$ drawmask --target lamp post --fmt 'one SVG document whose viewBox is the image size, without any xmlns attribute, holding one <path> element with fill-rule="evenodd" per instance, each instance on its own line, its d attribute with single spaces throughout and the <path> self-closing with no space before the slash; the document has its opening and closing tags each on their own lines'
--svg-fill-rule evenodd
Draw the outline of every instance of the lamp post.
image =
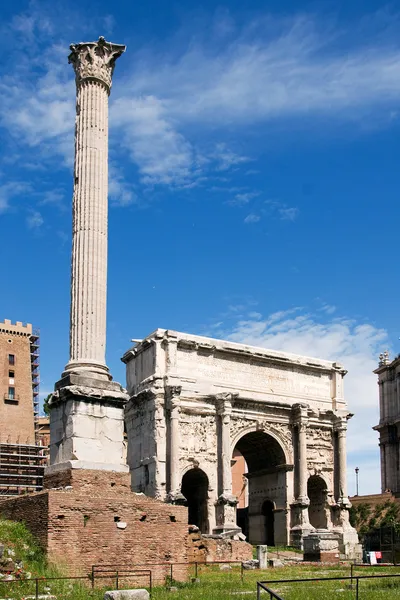
<svg viewBox="0 0 400 600">
<path fill-rule="evenodd" d="M 360 495 L 359 494 L 359 478 L 358 480 L 359 468 L 357 467 L 355 468 L 356 480 L 356 496 Z"/>
</svg>

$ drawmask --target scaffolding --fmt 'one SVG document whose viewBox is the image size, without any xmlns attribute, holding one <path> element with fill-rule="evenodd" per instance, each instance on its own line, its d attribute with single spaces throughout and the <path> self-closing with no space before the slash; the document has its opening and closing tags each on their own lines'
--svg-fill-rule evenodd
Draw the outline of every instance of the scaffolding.
<svg viewBox="0 0 400 600">
<path fill-rule="evenodd" d="M 32 380 L 33 402 L 34 425 L 35 433 L 35 440 L 38 444 L 38 430 L 39 408 L 39 385 L 40 381 L 39 374 L 39 360 L 40 356 L 39 352 L 40 348 L 40 330 L 36 328 L 32 330 L 32 333 L 30 337 L 30 344 L 31 366 Z"/>
<path fill-rule="evenodd" d="M 46 447 L 34 445 L 12 444 L 0 444 L 0 497 L 10 497 L 33 492 L 39 491 L 43 489 L 43 482 L 44 468 L 47 462 Z"/>
<path fill-rule="evenodd" d="M 30 365 L 32 385 L 33 418 L 34 424 L 34 440 L 30 434 L 27 443 L 19 443 L 22 436 L 16 439 L 16 443 L 10 443 L 10 439 L 5 443 L 0 443 L 0 497 L 18 496 L 26 493 L 39 491 L 43 489 L 43 477 L 48 458 L 48 447 L 43 442 L 39 435 L 39 362 L 40 334 L 39 329 L 32 329 L 32 325 L 28 323 L 25 325 L 21 322 L 12 323 L 9 319 L 0 324 L 1 331 L 11 336 L 24 336 L 30 344 Z M 18 404 L 19 397 L 8 398 L 8 393 L 5 402 Z M 31 409 L 28 403 L 26 407 L 31 416 Z M 3 440 L 8 436 L 3 430 Z"/>
</svg>

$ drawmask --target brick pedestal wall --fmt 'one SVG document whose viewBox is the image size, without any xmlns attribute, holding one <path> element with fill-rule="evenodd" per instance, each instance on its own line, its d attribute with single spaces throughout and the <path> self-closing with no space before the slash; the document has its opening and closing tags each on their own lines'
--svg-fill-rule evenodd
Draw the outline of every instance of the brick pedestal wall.
<svg viewBox="0 0 400 600">
<path fill-rule="evenodd" d="M 0 513 L 4 518 L 25 522 L 46 553 L 50 562 L 56 564 L 70 575 L 85 575 L 90 573 L 93 565 L 124 565 L 130 567 L 152 563 L 163 563 L 151 567 L 154 582 L 163 583 L 171 571 L 166 562 L 176 563 L 249 560 L 252 556 L 252 547 L 245 542 L 205 538 L 198 534 L 189 534 L 187 508 L 173 505 L 130 491 L 130 474 L 78 469 L 68 469 L 45 477 L 45 491 L 0 501 Z M 173 577 L 177 580 L 186 580 L 188 576 L 188 566 L 183 564 L 173 566 Z"/>
<path fill-rule="evenodd" d="M 188 560 L 191 562 L 210 562 L 219 561 L 223 562 L 228 561 L 236 562 L 239 561 L 243 562 L 252 559 L 253 548 L 250 544 L 246 542 L 228 539 L 222 539 L 205 537 L 198 533 L 191 533 L 189 537 Z"/>
<path fill-rule="evenodd" d="M 92 565 L 110 564 L 133 565 L 160 562 L 187 562 L 189 540 L 186 508 L 167 504 L 141 494 L 131 493 L 129 474 L 84 470 L 70 470 L 46 477 L 46 490 L 41 492 L 0 502 L 0 514 L 7 519 L 25 522 L 47 553 L 49 561 L 65 568 L 66 572 L 73 575 L 85 575 L 91 571 Z M 154 570 L 155 580 L 164 579 L 167 570 L 164 566 Z M 186 577 L 186 569 L 175 568 L 173 573 L 177 579 Z"/>
</svg>

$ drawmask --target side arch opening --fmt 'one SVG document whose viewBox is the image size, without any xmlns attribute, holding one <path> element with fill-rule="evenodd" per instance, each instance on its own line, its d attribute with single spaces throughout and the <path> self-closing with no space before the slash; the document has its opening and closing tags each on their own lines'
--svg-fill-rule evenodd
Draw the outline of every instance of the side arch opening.
<svg viewBox="0 0 400 600">
<path fill-rule="evenodd" d="M 205 472 L 198 468 L 192 468 L 183 475 L 181 487 L 181 492 L 186 499 L 188 504 L 188 523 L 191 525 L 196 525 L 202 533 L 209 533 L 208 512 L 207 504 L 209 481 Z"/>
</svg>

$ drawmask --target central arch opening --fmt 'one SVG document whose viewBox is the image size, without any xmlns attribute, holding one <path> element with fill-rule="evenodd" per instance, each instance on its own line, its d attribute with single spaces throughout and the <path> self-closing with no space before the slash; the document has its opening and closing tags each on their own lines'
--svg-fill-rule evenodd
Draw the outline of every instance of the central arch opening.
<svg viewBox="0 0 400 600">
<path fill-rule="evenodd" d="M 208 517 L 207 504 L 209 483 L 208 478 L 205 472 L 198 468 L 192 468 L 183 475 L 181 487 L 181 492 L 186 499 L 188 504 L 188 523 L 191 525 L 196 525 L 202 533 L 209 533 Z"/>
<path fill-rule="evenodd" d="M 263 431 L 254 431 L 246 434 L 237 442 L 233 452 L 232 469 L 233 492 L 239 499 L 237 514 L 237 523 L 251 544 L 262 544 L 273 545 L 278 544 L 287 545 L 286 488 L 287 468 L 285 454 L 280 444 L 274 437 Z M 243 471 L 242 478 L 248 482 L 246 493 L 239 495 L 238 490 L 240 479 L 238 471 L 240 461 L 239 456 L 243 458 L 241 462 Z"/>
</svg>

